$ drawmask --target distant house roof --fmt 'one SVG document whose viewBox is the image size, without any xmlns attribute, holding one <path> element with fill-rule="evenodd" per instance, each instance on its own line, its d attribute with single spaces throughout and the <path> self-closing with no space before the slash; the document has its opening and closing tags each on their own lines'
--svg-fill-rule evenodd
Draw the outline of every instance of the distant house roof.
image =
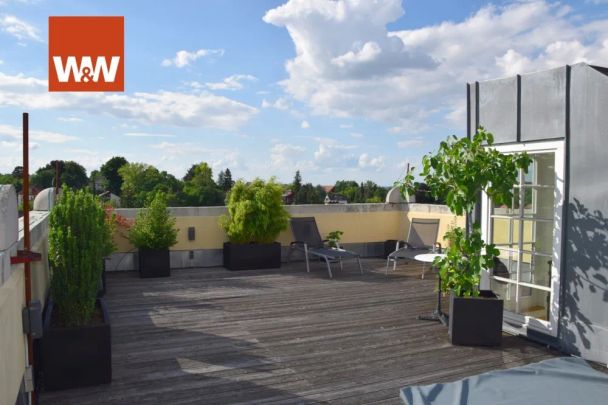
<svg viewBox="0 0 608 405">
<path fill-rule="evenodd" d="M 322 186 L 325 192 L 328 193 L 332 192 L 334 188 L 334 185 L 325 185 L 323 186 Z"/>
</svg>

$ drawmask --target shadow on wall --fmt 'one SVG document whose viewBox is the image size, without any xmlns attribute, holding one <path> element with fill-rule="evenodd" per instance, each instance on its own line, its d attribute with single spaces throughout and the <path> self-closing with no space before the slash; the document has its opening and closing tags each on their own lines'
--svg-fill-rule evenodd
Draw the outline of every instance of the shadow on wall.
<svg viewBox="0 0 608 405">
<path fill-rule="evenodd" d="M 601 294 L 603 302 L 608 302 L 608 220 L 598 209 L 592 212 L 575 197 L 568 207 L 568 225 L 566 247 L 566 262 L 564 283 L 562 331 L 561 338 L 569 352 L 580 355 L 583 347 L 590 351 L 594 333 L 593 322 L 587 315 L 592 302 L 597 299 L 591 295 Z"/>
</svg>

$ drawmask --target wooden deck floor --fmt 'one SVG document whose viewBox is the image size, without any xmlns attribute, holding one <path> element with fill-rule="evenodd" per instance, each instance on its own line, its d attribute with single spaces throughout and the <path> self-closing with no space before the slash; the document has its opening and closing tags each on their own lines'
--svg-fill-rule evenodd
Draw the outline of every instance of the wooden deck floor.
<svg viewBox="0 0 608 405">
<path fill-rule="evenodd" d="M 112 320 L 113 358 L 113 381 L 110 385 L 42 394 L 41 404 L 118 404 L 329 403 L 342 404 L 365 403 L 398 403 L 398 390 L 405 385 L 449 381 L 490 370 L 518 366 L 558 355 L 521 338 L 506 336 L 502 348 L 455 347 L 447 342 L 447 328 L 437 323 L 416 320 L 416 315 L 432 312 L 435 301 L 435 277 L 420 280 L 420 267 L 401 266 L 387 278 L 382 271 L 383 260 L 364 260 L 365 273 L 362 277 L 354 265 L 348 265 L 330 281 L 321 264 L 312 265 L 313 271 L 307 274 L 303 263 L 295 263 L 278 270 L 229 272 L 221 268 L 175 270 L 168 279 L 139 279 L 135 273 L 115 273 L 108 276 L 107 300 Z"/>
</svg>

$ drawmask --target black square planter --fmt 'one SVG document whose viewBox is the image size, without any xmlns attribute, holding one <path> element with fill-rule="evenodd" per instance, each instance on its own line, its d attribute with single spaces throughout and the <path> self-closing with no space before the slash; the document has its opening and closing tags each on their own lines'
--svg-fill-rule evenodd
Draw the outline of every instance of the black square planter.
<svg viewBox="0 0 608 405">
<path fill-rule="evenodd" d="M 139 249 L 138 255 L 139 261 L 139 272 L 141 278 L 166 277 L 170 276 L 170 253 L 168 249 L 160 250 Z"/>
<path fill-rule="evenodd" d="M 493 292 L 488 290 L 480 290 L 480 297 L 455 297 L 453 293 L 450 298 L 449 321 L 449 335 L 451 344 L 458 345 L 501 346 L 502 334 L 503 308 L 503 300 L 497 298 Z"/>
<path fill-rule="evenodd" d="M 224 267 L 229 270 L 247 270 L 256 269 L 277 268 L 281 268 L 281 243 L 275 242 L 268 244 L 236 244 L 225 242 L 223 248 L 223 255 Z"/>
<path fill-rule="evenodd" d="M 112 378 L 111 337 L 111 327 L 107 308 L 103 299 L 97 299 L 97 305 L 103 316 L 103 323 L 78 327 L 51 327 L 52 312 L 54 308 L 53 302 L 49 299 L 45 312 L 43 336 L 40 340 L 40 356 L 39 375 L 43 388 L 48 391 L 52 391 L 110 383 Z"/>
</svg>

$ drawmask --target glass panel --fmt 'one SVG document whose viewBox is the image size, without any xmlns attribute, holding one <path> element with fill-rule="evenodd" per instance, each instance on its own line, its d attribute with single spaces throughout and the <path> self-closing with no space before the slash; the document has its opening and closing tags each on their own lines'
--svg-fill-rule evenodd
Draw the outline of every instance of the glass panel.
<svg viewBox="0 0 608 405">
<path fill-rule="evenodd" d="M 491 215 L 512 216 L 519 216 L 519 189 L 516 188 L 514 191 L 514 197 L 510 208 L 506 205 L 499 205 L 492 202 L 492 210 Z"/>
<path fill-rule="evenodd" d="M 520 288 L 520 294 L 519 303 L 520 313 L 523 315 L 529 316 L 543 320 L 548 320 L 549 318 L 550 299 L 551 293 L 546 291 L 532 288 Z M 524 290 L 528 290 L 526 295 L 524 295 Z"/>
<path fill-rule="evenodd" d="M 554 216 L 554 188 L 524 187 L 524 216 L 529 218 L 546 219 L 551 220 Z"/>
<path fill-rule="evenodd" d="M 495 276 L 516 280 L 517 262 L 518 255 L 519 254 L 502 250 L 499 250 L 500 252 L 498 259 L 492 271 L 492 275 Z"/>
<path fill-rule="evenodd" d="M 492 237 L 491 241 L 498 247 L 516 249 L 518 248 L 519 234 L 519 220 L 500 218 L 492 218 Z"/>
<path fill-rule="evenodd" d="M 534 181 L 534 185 L 544 186 L 555 187 L 555 153 L 542 153 L 533 155 L 534 163 L 536 174 Z"/>
<path fill-rule="evenodd" d="M 516 286 L 517 285 L 494 279 L 491 279 L 491 284 L 490 282 L 491 289 L 498 297 L 504 299 L 504 310 L 515 312 L 516 310 L 516 302 L 515 298 Z"/>
<path fill-rule="evenodd" d="M 524 237 L 522 241 L 522 250 L 533 253 L 538 253 L 551 256 L 553 249 L 553 223 L 549 222 L 544 222 L 525 220 L 523 223 L 523 233 Z M 514 223 L 518 223 L 520 221 L 513 221 Z"/>
<path fill-rule="evenodd" d="M 522 280 L 523 281 L 545 287 L 550 287 L 551 285 L 552 259 L 545 256 L 533 255 L 529 255 L 532 261 L 531 264 L 532 271 L 530 273 L 530 281 Z M 522 265 L 524 264 L 522 261 Z"/>
</svg>

